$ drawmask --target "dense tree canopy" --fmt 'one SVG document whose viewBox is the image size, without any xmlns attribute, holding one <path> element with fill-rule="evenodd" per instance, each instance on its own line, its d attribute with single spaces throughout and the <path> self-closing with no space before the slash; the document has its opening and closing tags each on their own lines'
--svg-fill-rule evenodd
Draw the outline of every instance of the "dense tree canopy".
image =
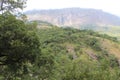
<svg viewBox="0 0 120 80">
<path fill-rule="evenodd" d="M 0 66 L 6 66 L 3 68 L 8 68 L 13 71 L 17 72 L 17 71 L 22 69 L 24 73 L 24 68 L 26 68 L 26 63 L 32 63 L 30 64 L 34 63 L 37 56 L 40 52 L 39 46 L 40 46 L 39 42 L 39 38 L 37 36 L 35 32 L 27 28 L 29 27 L 21 20 L 16 19 L 16 17 L 9 13 L 9 16 L 8 14 L 4 14 L 4 17 L 3 15 L 1 16 L 0 14 Z"/>
</svg>

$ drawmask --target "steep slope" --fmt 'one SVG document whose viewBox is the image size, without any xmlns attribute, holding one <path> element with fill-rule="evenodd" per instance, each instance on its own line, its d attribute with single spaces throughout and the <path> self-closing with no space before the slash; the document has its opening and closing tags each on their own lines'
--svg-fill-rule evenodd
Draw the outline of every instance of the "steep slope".
<svg viewBox="0 0 120 80">
<path fill-rule="evenodd" d="M 120 79 L 119 75 L 120 71 L 119 72 L 120 61 L 119 63 L 120 55 L 120 44 L 118 40 L 117 42 L 117 39 L 104 34 L 99 34 L 90 30 L 80 30 L 69 28 L 64 28 L 53 27 L 49 28 L 41 28 L 38 30 L 39 38 L 40 36 L 41 48 L 41 52 L 47 55 L 44 57 L 47 57 L 45 60 L 47 59 L 51 59 L 52 58 L 55 64 L 56 65 L 51 65 L 54 67 L 52 71 L 50 72 L 54 73 L 50 77 L 48 77 L 44 79 L 50 80 L 84 80 L 82 79 L 89 80 L 118 80 Z M 49 58 L 47 56 L 51 56 L 51 55 L 53 56 Z M 47 65 L 47 68 L 49 68 L 49 65 Z M 52 79 L 51 78 L 52 76 Z"/>
<path fill-rule="evenodd" d="M 79 28 L 81 24 L 82 25 L 92 25 L 107 26 L 105 25 L 109 26 L 108 25 L 120 26 L 120 18 L 116 16 L 109 13 L 104 12 L 101 10 L 90 9 L 74 8 L 65 8 L 67 9 L 63 9 L 47 10 L 34 10 L 26 12 L 27 16 L 28 16 L 29 20 L 40 20 L 49 22 L 56 25 L 63 26 L 73 26 Z"/>
<path fill-rule="evenodd" d="M 53 48 L 56 44 L 62 47 L 66 47 L 66 50 L 71 53 L 75 54 L 77 49 L 79 50 L 83 49 L 84 54 L 85 53 L 88 53 L 89 55 L 89 49 L 91 54 L 92 52 L 96 54 L 96 56 L 98 52 L 99 54 L 99 52 L 104 54 L 104 52 L 107 54 L 111 54 L 115 55 L 119 60 L 120 58 L 120 44 L 118 40 L 117 42 L 117 38 L 108 36 L 109 35 L 104 34 L 100 34 L 96 32 L 94 32 L 90 30 L 80 30 L 69 28 L 61 28 L 53 27 L 49 28 L 40 28 L 39 32 L 41 43 L 50 44 L 52 43 L 53 44 Z"/>
</svg>

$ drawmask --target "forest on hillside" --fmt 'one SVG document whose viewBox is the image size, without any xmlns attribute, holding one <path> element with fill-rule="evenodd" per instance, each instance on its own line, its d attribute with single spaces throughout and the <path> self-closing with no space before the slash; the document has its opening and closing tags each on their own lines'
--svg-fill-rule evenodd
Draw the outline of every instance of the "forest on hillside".
<svg viewBox="0 0 120 80">
<path fill-rule="evenodd" d="M 24 1 L 20 0 L 17 1 L 13 0 L 13 3 L 12 1 L 2 2 L 3 6 L 2 5 L 0 9 L 2 12 L 0 15 L 0 80 L 120 80 L 120 60 L 119 62 L 120 56 L 120 41 L 115 37 L 108 36 L 107 34 L 100 34 L 91 30 L 82 30 L 66 27 L 68 28 L 63 28 L 49 24 L 50 23 L 42 23 L 42 26 L 46 26 L 44 27 L 37 27 L 38 23 L 35 21 L 31 21 L 31 22 L 26 19 L 26 15 L 22 14 L 19 14 L 19 16 L 14 14 L 14 9 L 19 8 L 23 8 L 25 3 Z M 19 7 L 18 5 L 19 2 Z"/>
</svg>

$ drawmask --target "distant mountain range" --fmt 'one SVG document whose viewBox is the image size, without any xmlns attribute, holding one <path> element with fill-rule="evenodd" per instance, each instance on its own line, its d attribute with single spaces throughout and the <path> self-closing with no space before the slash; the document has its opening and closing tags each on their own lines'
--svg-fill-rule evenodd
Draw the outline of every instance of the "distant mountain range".
<svg viewBox="0 0 120 80">
<path fill-rule="evenodd" d="M 92 9 L 76 8 L 64 8 L 66 9 L 61 9 L 45 10 L 33 10 L 25 12 L 26 15 L 27 13 L 27 17 L 28 15 L 29 20 L 33 20 L 44 21 L 51 23 L 55 25 L 62 26 L 74 26 L 78 28 L 82 25 L 92 25 L 107 26 L 120 26 L 120 17 L 114 15 L 103 11 L 101 10 Z"/>
</svg>

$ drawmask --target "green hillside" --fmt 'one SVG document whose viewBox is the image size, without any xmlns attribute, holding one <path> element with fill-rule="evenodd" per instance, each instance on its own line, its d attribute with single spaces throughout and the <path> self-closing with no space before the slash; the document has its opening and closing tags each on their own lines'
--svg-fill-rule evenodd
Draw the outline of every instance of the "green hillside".
<svg viewBox="0 0 120 80">
<path fill-rule="evenodd" d="M 41 14 L 44 15 L 40 17 L 37 15 L 32 15 L 32 17 L 38 18 L 36 19 L 33 18 L 33 22 L 31 19 L 27 20 L 27 16 L 20 12 L 25 6 L 27 0 L 1 0 L 0 14 L 0 80 L 120 80 L 120 38 L 119 33 L 120 19 L 116 16 L 109 14 L 99 10 L 85 9 L 77 9 L 79 8 L 72 9 L 52 10 L 53 12 L 47 10 Z M 84 18 L 82 19 L 80 18 L 87 15 L 90 14 L 86 19 Z M 103 25 L 102 27 L 97 28 L 96 24 Z M 73 29 L 67 26 L 74 26 Z M 46 22 L 47 18 L 51 21 Z M 67 27 L 58 27 L 61 25 Z M 80 26 L 82 23 L 86 25 Z M 48 16 L 45 16 L 50 13 L 52 13 Z M 78 13 L 82 11 L 82 14 Z M 40 18 L 42 20 L 36 20 Z M 112 35 L 115 37 L 108 36 Z M 49 22 L 53 22 L 52 24 Z M 91 23 L 93 24 L 91 27 Z M 91 30 L 97 31 L 95 32 Z M 119 27 L 112 27 L 117 26 Z M 77 27 L 75 25 L 79 26 Z"/>
<path fill-rule="evenodd" d="M 63 28 L 55 26 L 49 23 L 44 22 L 40 22 L 38 28 L 36 22 L 29 22 L 23 23 L 23 21 L 19 20 L 17 20 L 14 16 L 10 15 L 7 20 L 3 23 L 1 22 L 0 31 L 1 29 L 0 42 L 0 52 L 1 50 L 0 57 L 0 80 L 120 80 L 120 43 L 117 39 L 116 37 L 111 37 L 105 34 L 99 34 L 98 32 L 94 32 L 91 30 L 82 30 L 71 28 Z M 1 17 L 1 21 L 4 18 L 5 17 Z M 10 23 L 14 23 L 15 24 L 10 24 Z"/>
<path fill-rule="evenodd" d="M 106 27 L 106 29 L 101 30 L 100 33 L 109 34 L 107 35 L 113 36 L 118 38 L 119 41 L 120 39 L 120 26 L 108 26 L 110 27 Z"/>
<path fill-rule="evenodd" d="M 69 28 L 62 28 L 52 27 L 54 28 L 49 28 L 39 29 L 38 32 L 41 44 L 41 52 L 45 54 L 46 54 L 47 59 L 52 60 L 53 62 L 52 66 L 48 61 L 47 68 L 51 69 L 50 75 L 44 75 L 46 80 L 118 80 L 120 79 L 119 74 L 120 76 L 119 66 L 120 52 L 120 44 L 117 40 L 116 38 L 108 36 L 109 35 L 99 34 L 90 30 L 80 30 Z M 49 74 L 49 71 L 45 71 L 47 72 L 43 74 Z"/>
</svg>

